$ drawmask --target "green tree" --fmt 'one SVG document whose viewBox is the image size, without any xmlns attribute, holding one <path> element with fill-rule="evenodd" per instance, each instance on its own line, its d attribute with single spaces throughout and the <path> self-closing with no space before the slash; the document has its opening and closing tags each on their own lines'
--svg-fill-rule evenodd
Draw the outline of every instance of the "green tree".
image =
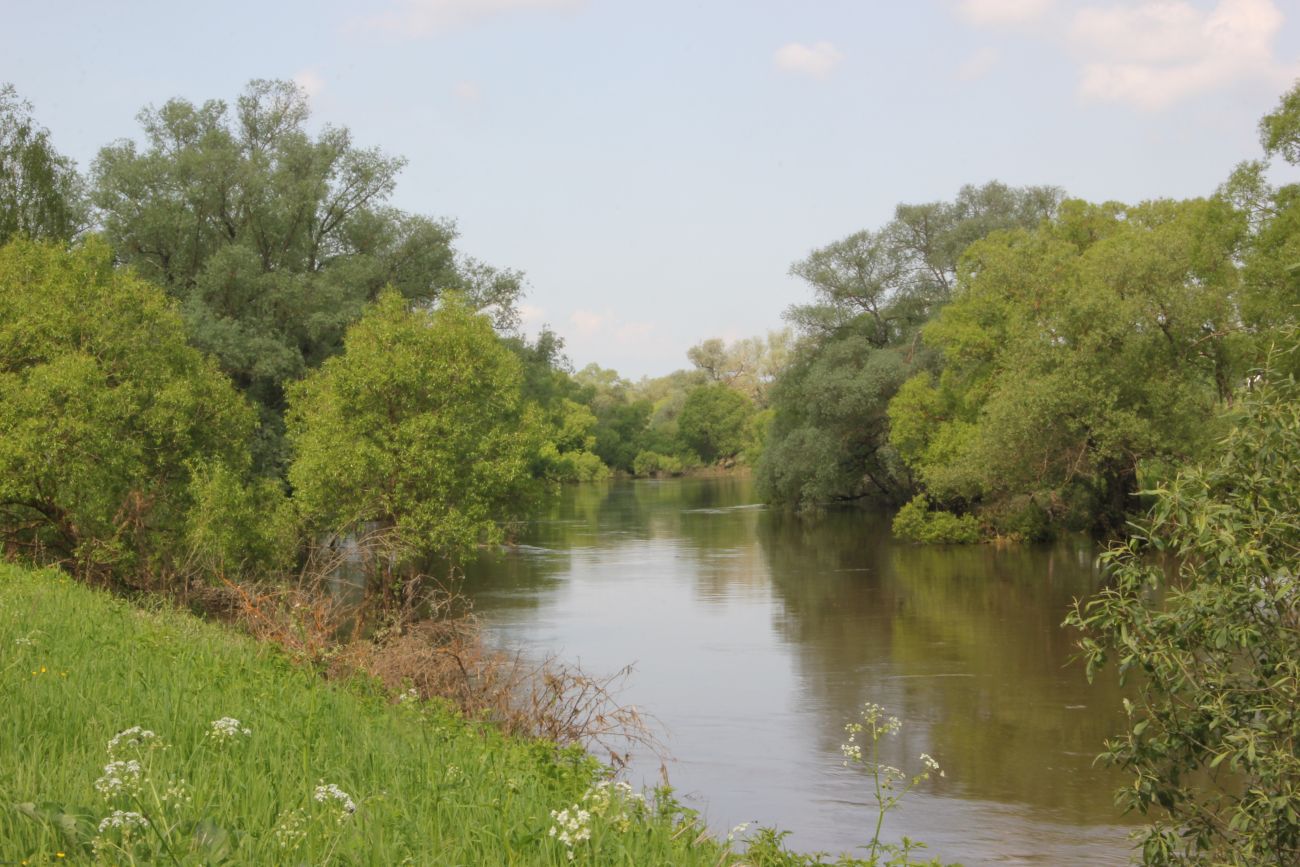
<svg viewBox="0 0 1300 867">
<path fill-rule="evenodd" d="M 346 534 L 374 526 L 390 534 L 399 558 L 409 563 L 439 557 L 456 563 L 472 556 L 478 543 L 500 541 L 505 521 L 522 512 L 535 488 L 531 470 L 547 434 L 536 405 L 526 404 L 521 395 L 522 370 L 517 356 L 499 339 L 486 315 L 477 314 L 456 296 L 446 296 L 436 309 L 414 308 L 396 291 L 388 291 L 348 330 L 343 351 L 289 389 L 289 435 L 294 454 L 288 475 L 303 519 L 315 533 Z"/>
<path fill-rule="evenodd" d="M 935 357 L 919 339 L 918 328 L 948 300 L 957 281 L 958 258 L 969 244 L 997 230 L 1034 226 L 1055 212 L 1062 195 L 1053 187 L 1011 188 L 995 182 L 980 187 L 964 186 L 953 201 L 898 205 L 893 219 L 880 230 L 859 232 L 819 249 L 791 267 L 791 273 L 805 280 L 814 291 L 814 302 L 794 307 L 785 315 L 801 334 L 789 364 L 770 392 L 774 415 L 757 478 L 770 499 L 795 504 L 867 496 L 898 504 L 913 494 L 913 480 L 889 441 L 888 402 L 906 379 L 934 365 Z"/>
<path fill-rule="evenodd" d="M 56 245 L 17 240 L 0 249 L 0 530 L 8 553 L 63 563 L 85 574 L 135 577 L 147 570 L 167 570 L 182 557 L 195 494 L 196 466 L 221 467 L 242 480 L 250 464 L 246 445 L 254 429 L 254 414 L 212 363 L 187 344 L 183 322 L 161 291 L 128 273 L 114 270 L 109 249 L 95 240 L 69 252 Z"/>
<path fill-rule="evenodd" d="M 923 331 L 925 342 L 943 352 L 943 367 L 937 378 L 923 373 L 901 390 L 889 407 L 893 444 L 937 502 L 961 507 L 1044 508 L 1059 521 L 1073 514 L 1107 529 L 1122 526 L 1143 466 L 1173 466 L 1200 455 L 1213 431 L 1206 422 L 1242 379 L 1255 342 L 1243 326 L 1237 301 L 1240 282 L 1237 264 L 1245 226 L 1239 212 L 1223 200 L 1156 201 L 1133 207 L 1067 202 L 1058 217 L 1036 229 L 998 233 L 968 249 L 954 300 Z"/>
<path fill-rule="evenodd" d="M 1133 783 L 1116 793 L 1119 804 L 1152 817 L 1142 850 L 1146 864 L 1290 865 L 1300 862 L 1300 549 L 1300 479 L 1292 469 L 1300 464 L 1300 392 L 1293 379 L 1271 372 L 1255 380 L 1231 415 L 1232 429 L 1207 462 L 1183 469 L 1171 483 L 1152 492 L 1156 502 L 1145 524 L 1105 557 L 1112 580 L 1096 598 L 1075 606 L 1066 623 L 1084 631 L 1081 643 L 1089 677 L 1113 662 L 1122 681 L 1132 676 L 1135 700 L 1126 702 L 1128 730 L 1107 744 L 1102 760 L 1132 771 Z"/>
<path fill-rule="evenodd" d="M 793 336 L 790 328 L 779 331 L 771 331 L 764 337 L 751 337 L 727 344 L 719 338 L 710 338 L 688 349 L 688 358 L 696 368 L 704 372 L 710 381 L 722 383 L 742 393 L 759 407 L 766 407 L 772 384 L 789 363 Z"/>
<path fill-rule="evenodd" d="M 232 109 L 219 99 L 197 105 L 178 99 L 140 113 L 145 142 L 122 141 L 101 150 L 93 169 L 93 199 L 102 216 L 104 232 L 120 259 L 179 299 L 195 344 L 210 353 L 261 410 L 265 438 L 258 450 L 261 465 L 277 470 L 284 456 L 281 435 L 285 385 L 340 350 L 345 330 L 384 287 L 391 286 L 411 301 L 432 304 L 444 291 L 455 290 L 474 308 L 492 311 L 501 326 L 513 325 L 521 278 L 456 256 L 454 226 L 386 206 L 404 161 L 355 144 L 348 129 L 326 126 L 315 138 L 307 133 L 309 110 L 306 94 L 289 82 L 252 81 Z"/>
<path fill-rule="evenodd" d="M 750 432 L 749 422 L 755 411 L 754 405 L 745 396 L 721 383 L 714 383 L 693 389 L 687 396 L 678 419 L 678 431 L 681 442 L 707 463 L 734 458 L 742 452 L 748 444 Z"/>
<path fill-rule="evenodd" d="M 32 116 L 32 105 L 20 98 L 11 84 L 0 84 L 0 245 L 18 234 L 32 239 L 69 240 L 87 227 L 89 221 L 83 181 L 71 160 L 59 154 L 53 147 L 48 130 L 37 125 Z"/>
</svg>

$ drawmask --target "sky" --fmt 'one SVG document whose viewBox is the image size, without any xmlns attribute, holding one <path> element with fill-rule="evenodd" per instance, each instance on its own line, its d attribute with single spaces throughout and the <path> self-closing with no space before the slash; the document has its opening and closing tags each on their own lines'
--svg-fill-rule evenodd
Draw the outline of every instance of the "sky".
<svg viewBox="0 0 1300 867">
<path fill-rule="evenodd" d="M 1256 123 L 1300 76 L 1300 0 L 422 0 L 186 3 L 0 0 L 0 81 L 13 83 L 62 151 L 87 170 L 102 145 L 141 134 L 135 114 L 170 98 L 233 100 L 251 78 L 293 79 L 310 94 L 314 123 L 349 127 L 356 143 L 408 158 L 392 203 L 406 210 L 456 220 L 463 253 L 526 273 L 528 289 L 522 309 L 529 332 L 547 324 L 561 335 L 576 368 L 595 362 L 635 379 L 687 366 L 686 349 L 710 336 L 733 340 L 783 327 L 782 311 L 812 294 L 788 269 L 813 249 L 888 220 L 897 203 L 949 199 L 966 183 L 1053 184 L 1082 199 L 1127 201 L 1211 194 L 1239 161 L 1261 157 Z"/>
</svg>

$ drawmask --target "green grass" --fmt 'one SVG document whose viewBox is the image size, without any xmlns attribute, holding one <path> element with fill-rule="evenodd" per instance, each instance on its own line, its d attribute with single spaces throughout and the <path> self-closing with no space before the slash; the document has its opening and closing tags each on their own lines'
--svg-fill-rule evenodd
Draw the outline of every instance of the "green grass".
<svg viewBox="0 0 1300 867">
<path fill-rule="evenodd" d="M 641 808 L 633 797 L 604 810 L 589 802 L 591 838 L 574 846 L 574 862 L 553 836 L 551 812 L 578 803 L 602 769 L 579 752 L 504 737 L 490 726 L 467 722 L 437 705 L 396 705 L 368 682 L 330 683 L 284 659 L 276 650 L 175 610 L 142 607 L 78 584 L 54 571 L 34 572 L 0 564 L 0 862 L 245 864 L 600 865 L 713 865 L 735 862 L 719 844 L 683 827 L 673 804 Z M 107 799 L 94 786 L 110 759 L 105 746 L 116 733 L 137 725 L 156 732 L 167 748 L 131 750 L 117 757 L 142 762 L 140 794 Z M 100 835 L 98 824 L 116 809 L 139 812 L 152 822 L 129 839 L 113 828 Z M 205 736 L 215 719 L 235 717 L 252 732 L 226 744 Z M 351 815 L 312 797 L 321 783 L 335 784 L 356 802 Z M 295 847 L 282 847 L 276 828 L 289 824 L 305 832 Z M 167 789 L 183 777 L 188 800 L 163 799 Z"/>
</svg>

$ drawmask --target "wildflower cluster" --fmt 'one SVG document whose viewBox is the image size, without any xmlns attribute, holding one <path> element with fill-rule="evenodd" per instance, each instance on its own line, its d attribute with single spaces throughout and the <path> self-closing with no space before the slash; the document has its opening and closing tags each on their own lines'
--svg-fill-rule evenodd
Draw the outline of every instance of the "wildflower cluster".
<svg viewBox="0 0 1300 867">
<path fill-rule="evenodd" d="M 130 751 L 138 754 L 143 748 L 163 748 L 164 744 L 155 732 L 143 728 L 139 726 L 133 726 L 120 732 L 110 739 L 107 745 L 107 751 L 110 758 L 116 759 Z"/>
<path fill-rule="evenodd" d="M 606 780 L 598 783 L 587 790 L 583 797 L 583 804 L 589 812 L 608 821 L 611 826 L 623 834 L 630 828 L 633 816 L 641 813 L 645 806 L 645 797 L 640 793 L 634 792 L 631 785 L 623 781 L 613 782 Z"/>
<path fill-rule="evenodd" d="M 136 828 L 144 829 L 150 827 L 150 823 L 148 819 L 138 812 L 129 812 L 116 809 L 112 814 L 104 819 L 99 823 L 98 830 L 102 834 L 112 829 L 120 829 L 128 836 L 132 830 Z"/>
<path fill-rule="evenodd" d="M 902 798 L 917 785 L 933 776 L 943 777 L 944 773 L 935 759 L 927 753 L 921 753 L 919 759 L 925 768 L 911 777 L 901 769 L 879 761 L 879 744 L 882 739 L 898 733 L 903 725 L 897 717 L 888 715 L 880 705 L 867 702 L 860 713 L 858 720 L 847 723 L 844 728 L 848 736 L 847 742 L 840 746 L 846 768 L 851 763 L 862 765 L 873 777 L 877 816 L 874 836 L 870 842 L 871 864 L 882 852 L 897 856 L 888 863 L 910 864 L 909 853 L 925 846 L 904 837 L 901 846 L 881 842 L 880 836 L 885 814 L 898 806 Z"/>
<path fill-rule="evenodd" d="M 296 809 L 284 815 L 276 827 L 274 833 L 280 850 L 293 851 L 307 838 L 309 821 L 303 809 Z"/>
<path fill-rule="evenodd" d="M 227 743 L 238 740 L 242 737 L 246 738 L 252 735 L 251 729 L 243 725 L 239 720 L 232 717 L 224 717 L 210 723 L 210 728 L 205 737 L 211 741 L 218 743 Z"/>
<path fill-rule="evenodd" d="M 566 846 L 568 860 L 574 860 L 576 846 L 590 839 L 591 833 L 590 821 L 591 815 L 589 811 L 582 809 L 576 804 L 566 809 L 550 813 L 555 822 L 548 834 Z"/>
<path fill-rule="evenodd" d="M 316 788 L 314 794 L 314 800 L 337 811 L 337 821 L 342 824 L 357 808 L 350 795 L 334 784 L 326 784 L 322 782 Z"/>
<path fill-rule="evenodd" d="M 565 845 L 568 858 L 574 860 L 576 846 L 590 839 L 592 830 L 591 822 L 594 817 L 623 834 L 631 828 L 634 818 L 643 814 L 646 805 L 645 796 L 632 790 L 631 785 L 623 781 L 613 782 L 606 780 L 597 783 L 586 791 L 579 802 L 564 810 L 552 811 L 553 824 L 548 835 Z"/>
<path fill-rule="evenodd" d="M 143 769 L 139 760 L 111 761 L 103 767 L 103 775 L 95 781 L 94 788 L 110 801 L 118 796 L 133 796 L 139 793 L 143 777 Z"/>
</svg>

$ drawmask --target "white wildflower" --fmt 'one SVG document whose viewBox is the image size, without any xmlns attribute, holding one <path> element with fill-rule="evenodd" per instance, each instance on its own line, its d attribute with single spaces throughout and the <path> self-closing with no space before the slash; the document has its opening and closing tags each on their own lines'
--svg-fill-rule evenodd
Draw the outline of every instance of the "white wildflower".
<svg viewBox="0 0 1300 867">
<path fill-rule="evenodd" d="M 243 725 L 239 720 L 232 717 L 225 717 L 211 722 L 209 731 L 205 734 L 207 738 L 218 743 L 226 743 L 238 740 L 241 736 L 245 738 L 252 736 L 251 729 Z"/>
<path fill-rule="evenodd" d="M 129 834 L 133 828 L 148 828 L 151 822 L 138 812 L 126 812 L 116 809 L 112 814 L 101 821 L 98 827 L 99 833 L 103 833 L 113 828 L 120 829 Z"/>
<path fill-rule="evenodd" d="M 337 820 L 341 823 L 356 811 L 357 807 L 349 794 L 340 789 L 337 785 L 322 783 L 315 788 L 314 798 L 317 802 L 330 806 L 338 810 Z"/>
<path fill-rule="evenodd" d="M 192 798 L 186 780 L 182 778 L 178 780 L 174 779 L 170 780 L 168 786 L 162 793 L 161 798 L 163 802 L 177 803 L 178 804 L 191 802 Z"/>
<path fill-rule="evenodd" d="M 748 829 L 750 823 L 746 822 L 737 825 L 730 830 L 727 835 L 726 842 L 729 844 L 733 843 L 736 839 Z"/>
<path fill-rule="evenodd" d="M 145 747 L 158 748 L 163 746 L 161 739 L 153 731 L 145 729 L 137 725 L 121 731 L 108 741 L 107 752 L 110 758 L 117 758 L 123 753 L 128 750 L 138 751 Z"/>
<path fill-rule="evenodd" d="M 19 646 L 35 646 L 35 641 L 29 637 L 19 637 L 14 640 L 14 643 Z"/>
<path fill-rule="evenodd" d="M 575 847 L 589 839 L 591 835 L 590 821 L 591 813 L 575 804 L 564 810 L 551 812 L 554 823 L 549 832 L 550 836 L 555 838 L 565 846 L 569 860 L 575 858 Z"/>
<path fill-rule="evenodd" d="M 138 794 L 143 776 L 143 769 L 139 761 L 134 760 L 113 761 L 104 766 L 103 775 L 95 781 L 94 786 L 107 800 L 118 796 Z"/>
<path fill-rule="evenodd" d="M 398 697 L 398 703 L 401 705 L 411 704 L 417 702 L 420 698 L 418 690 L 415 688 L 411 688 L 401 693 Z"/>
<path fill-rule="evenodd" d="M 279 847 L 283 850 L 291 851 L 296 849 L 307 836 L 308 819 L 303 810 L 297 809 L 284 816 L 279 823 L 274 831 Z"/>
</svg>

